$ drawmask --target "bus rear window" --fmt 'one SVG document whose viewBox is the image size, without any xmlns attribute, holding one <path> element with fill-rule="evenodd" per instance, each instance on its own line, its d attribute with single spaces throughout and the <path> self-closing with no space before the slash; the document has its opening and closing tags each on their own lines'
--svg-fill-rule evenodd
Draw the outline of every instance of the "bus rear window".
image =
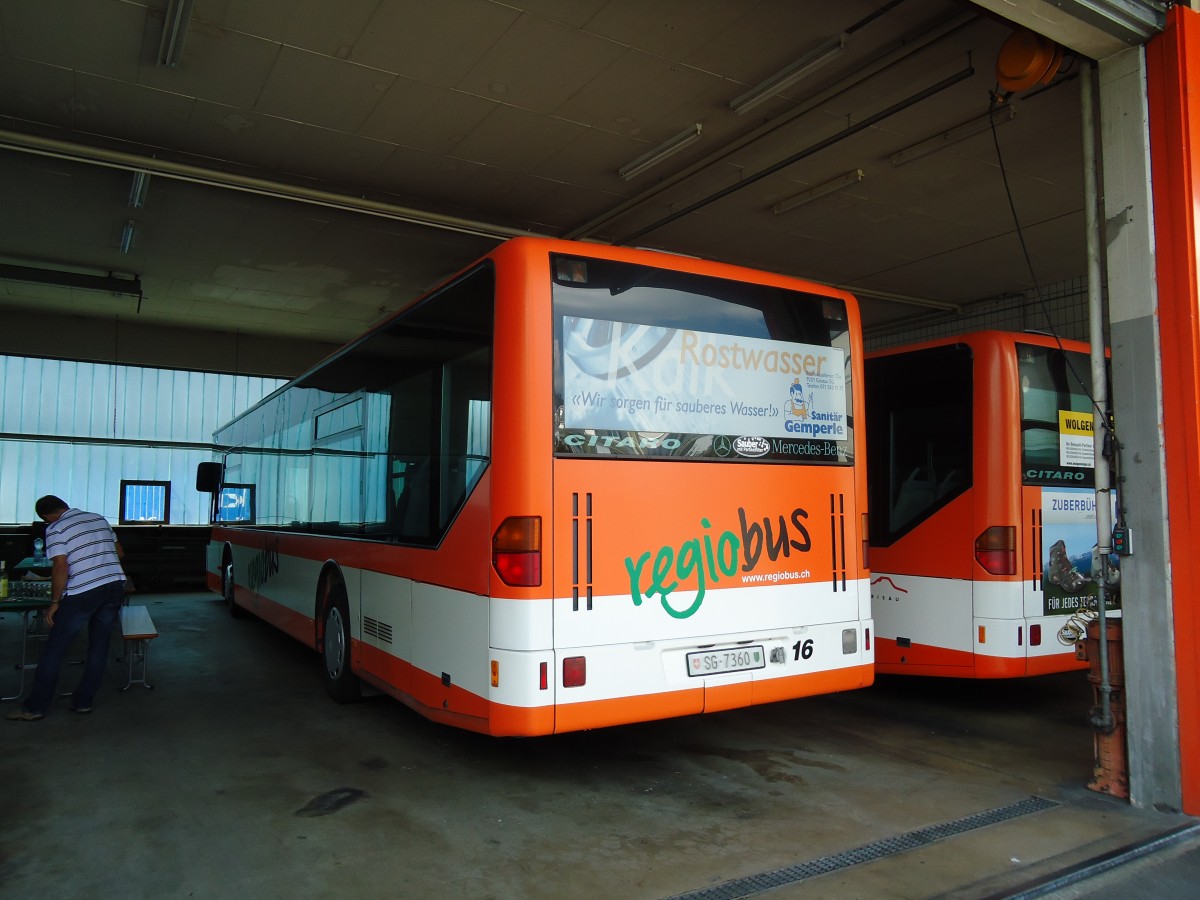
<svg viewBox="0 0 1200 900">
<path fill-rule="evenodd" d="M 845 303 L 837 298 L 620 262 L 553 255 L 551 262 L 554 309 L 555 450 L 558 455 L 849 464 L 853 461 L 851 340 Z"/>
<path fill-rule="evenodd" d="M 1093 486 L 1094 450 L 1094 420 L 1091 398 L 1091 375 L 1089 358 L 1083 353 L 1023 344 L 1017 346 L 1020 386 L 1023 483 L 1034 485 L 1058 485 Z"/>
</svg>

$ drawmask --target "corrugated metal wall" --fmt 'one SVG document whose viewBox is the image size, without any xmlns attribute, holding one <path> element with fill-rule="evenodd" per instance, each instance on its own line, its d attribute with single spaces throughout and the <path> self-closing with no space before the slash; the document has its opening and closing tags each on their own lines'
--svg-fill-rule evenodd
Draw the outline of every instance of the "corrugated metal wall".
<svg viewBox="0 0 1200 900">
<path fill-rule="evenodd" d="M 1046 331 L 1052 327 L 1061 338 L 1088 341 L 1087 285 L 1084 277 L 1044 286 L 1038 295 L 1031 290 L 1020 296 L 981 301 L 972 304 L 959 313 L 934 313 L 871 329 L 865 336 L 866 348 L 871 351 L 975 331 L 995 329 L 1006 331 Z"/>
<path fill-rule="evenodd" d="M 0 355 L 0 523 L 27 523 L 34 520 L 33 502 L 42 494 L 56 494 L 73 506 L 101 513 L 115 523 L 120 515 L 120 480 L 171 481 L 170 524 L 207 524 L 209 496 L 195 491 L 196 463 L 213 459 L 212 431 L 285 382 L 278 379 Z"/>
</svg>

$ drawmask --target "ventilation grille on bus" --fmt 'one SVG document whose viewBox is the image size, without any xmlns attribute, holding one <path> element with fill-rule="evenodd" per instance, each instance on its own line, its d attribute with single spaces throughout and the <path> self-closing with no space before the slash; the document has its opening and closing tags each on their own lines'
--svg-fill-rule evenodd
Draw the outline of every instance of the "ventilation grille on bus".
<svg viewBox="0 0 1200 900">
<path fill-rule="evenodd" d="M 364 616 L 363 621 L 363 632 L 367 635 L 387 644 L 392 644 L 392 627 L 373 618 Z"/>
<path fill-rule="evenodd" d="M 830 525 L 832 556 L 832 586 L 834 592 L 846 591 L 846 551 L 845 528 L 844 494 L 830 494 Z"/>
<path fill-rule="evenodd" d="M 581 497 L 579 493 L 572 493 L 572 611 L 579 611 L 581 606 L 581 596 L 585 601 L 587 610 L 593 609 L 592 561 L 592 493 L 583 494 L 583 506 L 581 511 Z"/>
</svg>

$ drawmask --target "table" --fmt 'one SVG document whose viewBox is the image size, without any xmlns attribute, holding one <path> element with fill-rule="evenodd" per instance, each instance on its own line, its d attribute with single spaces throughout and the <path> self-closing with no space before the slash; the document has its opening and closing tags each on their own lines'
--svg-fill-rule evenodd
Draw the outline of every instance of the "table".
<svg viewBox="0 0 1200 900">
<path fill-rule="evenodd" d="M 42 612 L 51 604 L 48 589 L 44 596 L 22 597 L 0 601 L 0 614 L 9 613 L 21 613 L 22 641 L 21 662 L 15 666 L 20 672 L 17 694 L 0 696 L 0 701 L 19 699 L 24 694 L 25 671 L 36 666 L 35 662 L 30 662 L 31 656 L 30 649 L 32 644 L 42 636 L 38 634 L 37 626 Z"/>
<path fill-rule="evenodd" d="M 31 572 L 35 575 L 44 578 L 49 578 L 53 569 L 53 563 L 51 559 L 45 558 L 26 557 L 14 565 L 12 571 L 12 578 L 18 579 L 25 574 Z"/>
</svg>

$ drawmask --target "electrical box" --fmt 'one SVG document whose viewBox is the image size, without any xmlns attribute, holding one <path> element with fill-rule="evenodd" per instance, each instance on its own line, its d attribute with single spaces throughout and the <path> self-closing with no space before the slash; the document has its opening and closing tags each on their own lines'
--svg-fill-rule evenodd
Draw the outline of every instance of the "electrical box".
<svg viewBox="0 0 1200 900">
<path fill-rule="evenodd" d="M 1112 536 L 1112 545 L 1113 551 L 1119 556 L 1131 556 L 1133 552 L 1133 533 L 1131 528 L 1119 526 L 1113 529 Z"/>
</svg>

